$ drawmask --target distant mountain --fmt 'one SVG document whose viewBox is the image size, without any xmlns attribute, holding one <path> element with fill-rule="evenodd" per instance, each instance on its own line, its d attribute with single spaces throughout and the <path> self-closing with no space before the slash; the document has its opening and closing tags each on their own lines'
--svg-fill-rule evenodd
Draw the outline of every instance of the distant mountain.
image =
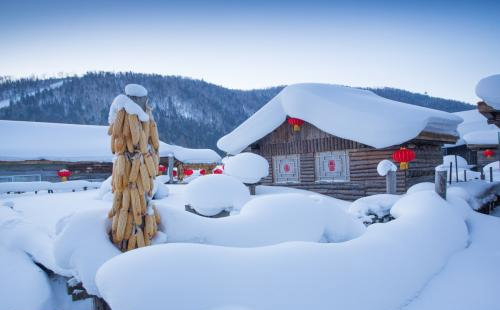
<svg viewBox="0 0 500 310">
<path fill-rule="evenodd" d="M 229 89 L 202 81 L 176 76 L 165 76 L 152 74 L 94 72 L 82 76 L 46 79 L 28 78 L 17 80 L 6 78 L 0 78 L 0 119 L 86 124 L 107 124 L 107 117 L 109 106 L 115 96 L 123 91 L 125 85 L 129 83 L 138 83 L 144 85 L 148 90 L 160 131 L 160 137 L 163 141 L 189 147 L 207 147 L 217 150 L 216 143 L 217 139 L 232 130 L 256 111 L 277 94 L 284 86 L 252 90 L 239 90 Z M 473 109 L 474 106 L 459 101 L 437 98 L 393 88 L 380 88 L 371 90 L 383 97 L 408 103 L 452 112 Z"/>
</svg>

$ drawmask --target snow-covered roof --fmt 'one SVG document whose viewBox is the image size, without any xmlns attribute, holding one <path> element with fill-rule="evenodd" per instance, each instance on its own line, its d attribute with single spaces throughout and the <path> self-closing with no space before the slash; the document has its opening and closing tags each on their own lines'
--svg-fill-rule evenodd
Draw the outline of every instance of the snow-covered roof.
<svg viewBox="0 0 500 310">
<path fill-rule="evenodd" d="M 267 135 L 283 123 L 287 116 L 299 118 L 314 125 L 321 130 L 339 137 L 355 141 L 377 148 L 381 148 L 403 143 L 416 137 L 423 131 L 445 134 L 449 134 L 457 136 L 456 127 L 463 119 L 450 113 L 407 104 L 383 98 L 370 91 L 336 85 L 310 83 L 290 85 L 285 88 L 276 96 L 247 120 L 230 133 L 220 139 L 217 144 L 220 149 L 231 154 L 237 154 L 249 145 Z"/>
<path fill-rule="evenodd" d="M 497 75 L 492 75 L 484 78 L 480 80 L 476 86 L 476 95 L 488 104 L 496 109 L 500 109 L 500 74 L 495 74 Z"/>
<path fill-rule="evenodd" d="M 479 113 L 477 109 L 473 110 L 453 113 L 460 117 L 464 120 L 463 123 L 459 124 L 457 128 L 460 138 L 455 145 L 446 145 L 449 146 L 454 146 L 466 144 L 473 144 L 477 145 L 488 144 L 497 144 L 498 142 L 497 132 L 500 131 L 498 127 L 492 124 L 488 124 L 487 120 L 484 116 Z"/>
<path fill-rule="evenodd" d="M 84 125 L 19 121 L 0 120 L 0 161 L 42 160 L 63 161 L 75 162 L 80 161 L 111 162 L 115 156 L 111 153 L 110 138 L 107 133 L 108 126 Z M 189 163 L 211 163 L 220 162 L 221 158 L 215 151 L 207 149 L 191 149 L 160 142 L 160 156 L 164 157 L 173 154 L 178 160 Z"/>
</svg>

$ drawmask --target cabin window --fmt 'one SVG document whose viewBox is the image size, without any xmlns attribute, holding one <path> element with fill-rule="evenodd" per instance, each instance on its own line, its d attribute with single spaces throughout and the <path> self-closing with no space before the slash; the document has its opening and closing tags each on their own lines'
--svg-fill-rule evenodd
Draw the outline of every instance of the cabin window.
<svg viewBox="0 0 500 310">
<path fill-rule="evenodd" d="M 300 158 L 298 154 L 292 154 L 294 155 L 278 156 L 273 156 L 274 183 L 299 183 L 300 173 Z"/>
<path fill-rule="evenodd" d="M 333 152 L 326 152 L 316 153 L 315 159 L 316 181 L 321 182 L 345 182 L 349 181 L 349 159 L 347 153 L 344 151 L 335 151 Z"/>
</svg>

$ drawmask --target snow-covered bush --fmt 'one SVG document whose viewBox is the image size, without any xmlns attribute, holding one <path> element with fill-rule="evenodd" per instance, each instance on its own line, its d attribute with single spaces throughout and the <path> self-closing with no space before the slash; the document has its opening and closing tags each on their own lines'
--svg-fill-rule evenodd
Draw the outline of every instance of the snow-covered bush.
<svg viewBox="0 0 500 310">
<path fill-rule="evenodd" d="M 167 237 L 167 242 L 189 242 L 204 243 L 216 245 L 243 247 L 270 245 L 288 241 L 340 242 L 358 237 L 365 231 L 364 225 L 359 221 L 346 213 L 329 199 L 318 195 L 298 194 L 276 194 L 272 195 L 258 196 L 245 204 L 242 209 L 240 214 L 215 220 L 198 216 L 170 206 L 158 206 Z"/>
<path fill-rule="evenodd" d="M 196 210 L 199 213 L 206 216 L 212 216 L 217 214 L 224 210 L 228 211 L 239 210 L 250 198 L 249 190 L 242 182 L 232 176 L 222 175 L 208 175 L 197 178 L 188 184 L 185 193 L 186 203 Z"/>
<path fill-rule="evenodd" d="M 367 224 L 370 224 L 374 222 L 384 222 L 393 218 L 390 215 L 390 211 L 392 206 L 402 197 L 398 195 L 386 194 L 377 194 L 379 195 L 374 195 L 360 198 L 355 201 L 349 206 L 348 211 L 351 215 L 352 214 Z"/>
<path fill-rule="evenodd" d="M 143 308 L 152 309 L 160 305 L 181 310 L 204 309 L 220 309 L 228 306 L 255 309 L 319 310 L 342 309 L 398 309 L 403 307 L 443 268 L 450 257 L 467 246 L 468 231 L 462 216 L 454 207 L 432 192 L 418 192 L 404 197 L 395 204 L 391 211 L 396 220 L 383 224 L 371 225 L 363 235 L 347 242 L 335 243 L 287 242 L 271 246 L 250 248 L 238 248 L 193 244 L 165 244 L 132 251 L 111 259 L 100 268 L 96 276 L 96 282 L 102 295 L 113 309 L 128 310 Z M 197 292 L 195 298 L 185 292 Z"/>
<path fill-rule="evenodd" d="M 385 176 L 387 175 L 389 171 L 397 171 L 397 166 L 392 162 L 388 160 L 381 160 L 377 166 L 377 171 L 380 176 Z"/>
<path fill-rule="evenodd" d="M 247 184 L 252 184 L 257 183 L 263 178 L 267 177 L 269 172 L 269 164 L 267 160 L 261 156 L 253 153 L 241 153 L 234 156 L 228 157 L 224 159 L 224 174 L 232 176 Z"/>
</svg>

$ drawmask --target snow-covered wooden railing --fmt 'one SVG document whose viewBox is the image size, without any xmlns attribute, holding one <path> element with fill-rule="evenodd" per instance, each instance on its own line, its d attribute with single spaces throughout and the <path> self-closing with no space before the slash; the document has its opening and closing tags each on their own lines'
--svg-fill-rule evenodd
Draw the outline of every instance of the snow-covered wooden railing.
<svg viewBox="0 0 500 310">
<path fill-rule="evenodd" d="M 37 182 L 10 182 L 0 183 L 0 194 L 7 193 L 16 193 L 33 192 L 37 193 L 40 191 L 47 191 L 48 193 L 52 193 L 56 191 L 73 191 L 80 190 L 95 189 L 100 187 L 102 182 L 94 182 L 83 180 L 73 180 L 75 181 L 59 182 L 54 183 L 45 181 Z"/>
</svg>

